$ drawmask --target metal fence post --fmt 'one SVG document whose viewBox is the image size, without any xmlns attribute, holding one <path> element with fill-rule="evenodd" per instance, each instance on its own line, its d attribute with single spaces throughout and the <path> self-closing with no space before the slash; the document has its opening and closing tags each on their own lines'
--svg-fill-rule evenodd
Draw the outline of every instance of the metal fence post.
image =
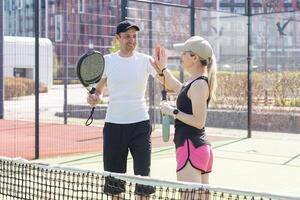
<svg viewBox="0 0 300 200">
<path fill-rule="evenodd" d="M 35 159 L 38 159 L 39 157 L 39 113 L 39 0 L 37 2 L 36 0 L 34 4 L 35 6 L 35 48 Z"/>
<path fill-rule="evenodd" d="M 4 76 L 3 72 L 4 64 L 3 60 L 4 56 L 3 57 L 4 36 L 3 32 L 4 32 L 3 16 L 4 14 L 4 5 L 3 7 L 4 0 L 0 0 L 0 36 L 0 119 L 3 119 L 4 117 Z"/>
<path fill-rule="evenodd" d="M 190 2 L 191 11 L 190 16 L 190 24 L 191 22 L 190 27 L 191 25 L 190 29 L 190 33 L 192 37 L 193 36 L 195 35 L 195 2 L 196 1 L 192 0 Z"/>
<path fill-rule="evenodd" d="M 127 11 L 128 1 L 126 0 L 121 0 L 121 20 L 124 21 L 126 19 L 127 15 Z"/>
<path fill-rule="evenodd" d="M 63 30 L 64 32 L 65 33 L 63 38 L 64 42 L 64 54 L 65 52 L 64 61 L 64 67 L 63 76 L 64 90 L 64 103 L 63 107 L 64 119 L 64 124 L 67 124 L 68 116 L 68 106 L 67 108 L 68 100 L 68 33 L 68 12 L 67 14 L 68 7 L 67 5 L 68 1 L 66 0 L 64 3 L 64 22 L 63 24 L 65 25 Z"/>
<path fill-rule="evenodd" d="M 149 83 L 148 81 L 149 87 L 148 86 L 149 91 L 148 96 L 149 94 L 149 109 L 150 121 L 152 125 L 152 128 L 155 129 L 156 120 L 155 117 L 156 116 L 155 101 L 154 83 L 154 78 L 150 76 L 149 79 Z M 152 55 L 153 51 L 152 53 L 153 46 L 152 39 L 152 9 L 153 5 L 150 1 L 149 6 L 149 20 L 148 24 L 149 36 L 149 55 Z"/>
<path fill-rule="evenodd" d="M 247 97 L 248 119 L 247 128 L 248 132 L 247 137 L 250 138 L 252 137 L 252 132 L 251 134 L 252 128 L 252 69 L 251 47 L 251 25 L 252 27 L 251 20 L 252 20 L 251 15 L 252 15 L 251 10 L 251 0 L 247 0 L 246 8 L 246 12 L 248 20 L 248 37 L 247 56 L 247 75 L 248 89 L 247 93 L 248 99 Z"/>
</svg>

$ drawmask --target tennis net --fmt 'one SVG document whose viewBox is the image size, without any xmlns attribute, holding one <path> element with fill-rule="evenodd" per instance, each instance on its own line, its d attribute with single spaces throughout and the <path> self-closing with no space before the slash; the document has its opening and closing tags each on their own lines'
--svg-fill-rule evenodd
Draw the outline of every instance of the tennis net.
<svg viewBox="0 0 300 200">
<path fill-rule="evenodd" d="M 216 187 L 206 185 L 178 182 L 165 181 L 137 176 L 133 176 L 122 174 L 103 172 L 99 172 L 57 165 L 52 165 L 45 163 L 39 163 L 22 159 L 13 159 L 0 157 L 0 199 L 26 199 L 30 200 L 35 199 L 43 200 L 72 199 L 96 200 L 103 199 L 160 199 L 158 200 L 166 199 L 170 200 L 193 199 L 191 200 L 200 199 L 234 199 L 253 200 L 276 199 L 280 200 L 295 199 L 300 199 L 300 197 L 279 195 L 236 190 Z"/>
</svg>

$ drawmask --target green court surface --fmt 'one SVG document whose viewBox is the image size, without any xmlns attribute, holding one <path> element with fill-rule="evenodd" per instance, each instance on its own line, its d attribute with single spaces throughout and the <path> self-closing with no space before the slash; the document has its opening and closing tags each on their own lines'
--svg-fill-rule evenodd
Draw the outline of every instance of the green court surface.
<svg viewBox="0 0 300 200">
<path fill-rule="evenodd" d="M 214 152 L 214 164 L 213 171 L 210 175 L 210 184 L 216 186 L 261 192 L 294 195 L 300 195 L 300 135 L 254 132 L 253 137 L 249 139 L 241 137 L 247 132 L 238 130 L 218 129 L 209 129 L 219 136 L 222 134 L 230 134 L 230 139 L 212 141 Z M 154 148 L 152 154 L 151 177 L 166 180 L 176 180 L 176 168 L 175 151 L 174 146 L 165 146 L 158 148 Z M 50 163 L 61 164 L 76 167 L 99 171 L 103 171 L 102 154 L 98 153 L 92 153 L 88 154 L 82 154 L 70 156 L 53 158 L 42 160 Z M 132 158 L 128 159 L 128 174 L 133 174 L 132 163 Z"/>
</svg>

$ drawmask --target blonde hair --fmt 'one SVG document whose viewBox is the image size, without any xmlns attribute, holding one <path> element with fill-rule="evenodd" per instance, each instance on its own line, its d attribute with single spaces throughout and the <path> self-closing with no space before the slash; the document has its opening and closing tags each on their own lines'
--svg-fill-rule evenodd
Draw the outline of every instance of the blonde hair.
<svg viewBox="0 0 300 200">
<path fill-rule="evenodd" d="M 208 77 L 209 93 L 211 99 L 215 101 L 216 99 L 215 93 L 217 88 L 217 67 L 216 58 L 214 54 L 213 54 L 211 58 L 209 60 L 207 67 L 208 73 Z"/>
</svg>

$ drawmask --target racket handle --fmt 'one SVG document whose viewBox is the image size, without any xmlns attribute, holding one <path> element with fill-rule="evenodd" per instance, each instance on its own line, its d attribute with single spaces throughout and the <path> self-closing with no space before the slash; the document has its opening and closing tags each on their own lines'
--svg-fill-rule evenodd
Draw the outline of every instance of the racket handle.
<svg viewBox="0 0 300 200">
<path fill-rule="evenodd" d="M 165 90 L 163 90 L 161 91 L 162 95 L 162 99 L 163 101 L 167 100 L 167 91 Z"/>
<path fill-rule="evenodd" d="M 164 142 L 168 142 L 169 141 L 170 129 L 170 120 L 169 116 L 165 115 L 162 115 L 162 134 L 163 140 Z M 167 100 L 167 91 L 165 90 L 163 90 L 161 91 L 162 95 L 162 100 L 165 101 Z"/>
<path fill-rule="evenodd" d="M 170 131 L 170 117 L 166 115 L 163 115 L 162 118 L 162 134 L 163 140 L 164 142 L 168 142 L 169 141 Z"/>
<path fill-rule="evenodd" d="M 95 87 L 91 87 L 93 88 L 88 92 L 91 94 L 95 94 L 96 92 L 96 88 Z"/>
<path fill-rule="evenodd" d="M 93 115 L 95 108 L 94 106 L 91 111 L 90 115 L 85 124 L 86 126 L 90 126 L 88 125 L 92 124 L 93 120 Z M 91 94 L 95 94 L 96 92 L 96 88 L 95 87 L 91 87 L 93 88 L 88 92 Z"/>
<path fill-rule="evenodd" d="M 94 114 L 95 107 L 93 107 L 91 111 L 90 115 L 85 124 L 86 126 L 90 126 L 88 125 L 92 124 L 93 120 L 93 112 Z"/>
</svg>

